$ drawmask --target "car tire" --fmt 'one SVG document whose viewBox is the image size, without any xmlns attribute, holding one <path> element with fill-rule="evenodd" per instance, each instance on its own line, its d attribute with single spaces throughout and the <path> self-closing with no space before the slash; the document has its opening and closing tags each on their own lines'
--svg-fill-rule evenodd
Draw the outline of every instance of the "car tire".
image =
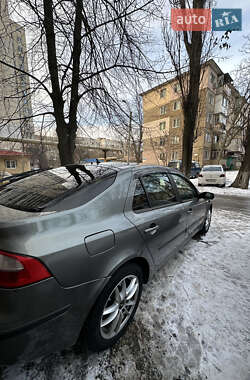
<svg viewBox="0 0 250 380">
<path fill-rule="evenodd" d="M 140 299 L 142 290 L 143 276 L 142 269 L 136 264 L 132 263 L 123 266 L 113 275 L 108 283 L 105 287 L 94 306 L 85 324 L 85 331 L 87 339 L 88 348 L 93 352 L 105 350 L 110 347 L 118 341 L 120 337 L 124 334 L 128 326 L 132 320 L 137 309 Z"/>
<path fill-rule="evenodd" d="M 208 231 L 210 227 L 211 224 L 212 210 L 210 207 L 207 212 L 205 220 L 201 229 L 199 232 L 199 235 L 205 235 Z"/>
</svg>

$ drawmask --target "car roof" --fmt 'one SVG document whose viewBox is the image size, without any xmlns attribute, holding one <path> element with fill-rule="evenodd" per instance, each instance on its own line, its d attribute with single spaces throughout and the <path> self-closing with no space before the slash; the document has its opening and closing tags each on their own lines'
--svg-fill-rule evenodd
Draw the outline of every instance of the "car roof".
<svg viewBox="0 0 250 380">
<path fill-rule="evenodd" d="M 203 168 L 208 167 L 222 167 L 222 165 L 218 164 L 214 164 L 216 165 L 204 165 Z"/>
<path fill-rule="evenodd" d="M 105 165 L 105 167 L 109 167 L 115 170 L 124 172 L 125 171 L 135 171 L 154 170 L 158 170 L 162 169 L 162 170 L 170 172 L 180 173 L 183 174 L 180 171 L 174 168 L 166 166 L 156 165 L 144 165 L 133 163 L 128 164 L 126 163 L 121 163 L 121 165 L 113 166 L 114 165 L 109 165 L 109 163 L 101 163 L 97 165 L 100 166 Z"/>
</svg>

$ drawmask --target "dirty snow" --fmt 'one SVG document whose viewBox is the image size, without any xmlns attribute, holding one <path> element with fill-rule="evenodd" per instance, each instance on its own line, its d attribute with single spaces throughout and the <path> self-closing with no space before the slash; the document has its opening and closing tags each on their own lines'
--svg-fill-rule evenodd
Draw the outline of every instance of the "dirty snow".
<svg viewBox="0 0 250 380">
<path fill-rule="evenodd" d="M 81 380 L 108 380 L 112 379 L 129 380 L 250 380 L 250 349 L 249 345 L 250 329 L 250 249 L 250 217 L 229 211 L 215 209 L 211 229 L 205 237 L 190 242 L 184 251 L 173 258 L 169 262 L 144 289 L 142 300 L 134 321 L 126 334 L 115 347 L 100 354 L 91 354 L 83 347 L 54 354 L 25 365 L 16 365 L 5 368 L 0 375 L 0 380 Z"/>
<path fill-rule="evenodd" d="M 248 189 L 244 189 L 232 188 L 230 186 L 236 178 L 238 171 L 227 171 L 226 173 L 225 171 L 226 177 L 226 186 L 225 188 L 221 188 L 216 186 L 199 186 L 198 188 L 198 179 L 191 179 L 192 183 L 197 187 L 200 192 L 205 191 L 213 192 L 214 194 L 218 194 L 232 196 L 250 197 L 250 180 L 249 183 L 249 187 Z"/>
</svg>

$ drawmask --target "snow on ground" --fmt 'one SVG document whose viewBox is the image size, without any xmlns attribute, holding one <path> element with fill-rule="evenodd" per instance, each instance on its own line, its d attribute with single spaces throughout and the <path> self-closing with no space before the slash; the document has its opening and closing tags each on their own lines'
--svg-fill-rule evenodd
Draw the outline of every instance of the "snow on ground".
<svg viewBox="0 0 250 380">
<path fill-rule="evenodd" d="M 250 327 L 250 297 L 249 293 L 250 279 L 250 218 L 241 214 L 223 210 L 215 210 L 211 229 L 205 237 L 191 241 L 183 252 L 172 258 L 169 262 L 144 289 L 140 306 L 136 314 L 135 320 L 119 343 L 111 349 L 99 354 L 88 354 L 86 349 L 75 349 L 52 355 L 25 365 L 14 365 L 3 370 L 1 380 L 81 380 L 108 380 L 112 379 L 131 380 L 250 380 L 250 349 L 249 345 Z"/>
<path fill-rule="evenodd" d="M 232 196 L 250 197 L 250 180 L 249 183 L 249 187 L 248 189 L 244 189 L 232 188 L 230 186 L 233 182 L 237 175 L 238 171 L 227 171 L 225 172 L 226 176 L 226 186 L 225 188 L 221 188 L 216 186 L 202 186 L 198 187 L 198 179 L 191 179 L 194 185 L 198 188 L 200 192 L 205 191 L 213 192 L 214 194 L 218 194 Z"/>
</svg>

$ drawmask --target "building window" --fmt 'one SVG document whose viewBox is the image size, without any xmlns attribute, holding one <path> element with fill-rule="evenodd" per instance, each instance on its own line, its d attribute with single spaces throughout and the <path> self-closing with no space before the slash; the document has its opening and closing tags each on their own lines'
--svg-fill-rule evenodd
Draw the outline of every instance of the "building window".
<svg viewBox="0 0 250 380">
<path fill-rule="evenodd" d="M 171 143 L 174 144 L 179 144 L 180 140 L 179 136 L 172 136 L 171 139 Z"/>
<path fill-rule="evenodd" d="M 173 125 L 172 123 L 173 128 L 180 127 L 180 119 L 173 119 Z"/>
<path fill-rule="evenodd" d="M 214 96 L 211 94 L 209 94 L 208 97 L 208 101 L 210 105 L 213 105 L 214 103 Z"/>
<path fill-rule="evenodd" d="M 180 108 L 180 101 L 175 101 L 173 104 L 173 110 L 179 110 Z"/>
<path fill-rule="evenodd" d="M 160 115 L 165 115 L 167 111 L 167 107 L 168 106 L 164 105 L 160 107 Z"/>
<path fill-rule="evenodd" d="M 216 77 L 213 72 L 210 72 L 210 80 L 211 84 L 216 85 Z"/>
<path fill-rule="evenodd" d="M 160 146 L 164 146 L 165 144 L 165 138 L 164 137 L 160 137 Z"/>
<path fill-rule="evenodd" d="M 166 122 L 164 121 L 165 122 L 160 122 L 159 127 L 161 131 L 164 130 L 165 130 L 166 126 Z"/>
<path fill-rule="evenodd" d="M 211 135 L 209 133 L 205 133 L 205 142 L 207 143 L 211 143 Z"/>
<path fill-rule="evenodd" d="M 218 143 L 219 141 L 219 136 L 218 135 L 214 135 L 214 143 Z"/>
<path fill-rule="evenodd" d="M 174 151 L 171 153 L 171 160 L 177 160 L 178 158 L 178 152 Z"/>
<path fill-rule="evenodd" d="M 164 98 L 166 95 L 166 88 L 164 88 L 160 90 L 160 98 Z"/>
<path fill-rule="evenodd" d="M 218 156 L 218 151 L 212 151 L 211 154 L 211 159 L 216 159 Z"/>
<path fill-rule="evenodd" d="M 179 93 L 180 91 L 180 85 L 181 84 L 178 83 L 174 84 L 173 89 L 175 93 Z"/>
<path fill-rule="evenodd" d="M 208 113 L 207 116 L 207 120 L 208 124 L 212 124 L 213 122 L 213 114 L 212 113 Z"/>
<path fill-rule="evenodd" d="M 204 153 L 204 158 L 205 160 L 209 160 L 210 156 L 210 152 L 207 150 L 205 150 Z"/>
<path fill-rule="evenodd" d="M 222 106 L 226 108 L 227 108 L 228 104 L 228 99 L 224 96 L 223 95 L 222 102 Z"/>
<path fill-rule="evenodd" d="M 160 160 L 165 160 L 166 154 L 164 153 L 160 153 Z"/>
<path fill-rule="evenodd" d="M 5 163 L 5 167 L 8 169 L 15 169 L 17 166 L 17 161 L 15 160 L 6 160 Z"/>
</svg>

